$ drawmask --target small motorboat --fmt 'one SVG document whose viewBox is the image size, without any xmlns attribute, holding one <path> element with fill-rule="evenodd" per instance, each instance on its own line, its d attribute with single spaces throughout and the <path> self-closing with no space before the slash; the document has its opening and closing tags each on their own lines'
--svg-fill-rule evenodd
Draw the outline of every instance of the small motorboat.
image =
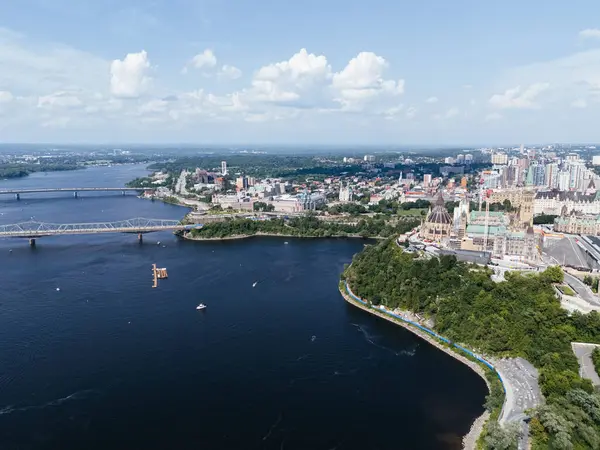
<svg viewBox="0 0 600 450">
<path fill-rule="evenodd" d="M 207 306 L 202 303 L 201 303 L 195 308 L 198 310 L 204 310 L 206 307 Z"/>
<path fill-rule="evenodd" d="M 252 286 L 253 287 L 255 287 L 257 285 L 258 281 L 257 281 L 253 283 Z"/>
</svg>

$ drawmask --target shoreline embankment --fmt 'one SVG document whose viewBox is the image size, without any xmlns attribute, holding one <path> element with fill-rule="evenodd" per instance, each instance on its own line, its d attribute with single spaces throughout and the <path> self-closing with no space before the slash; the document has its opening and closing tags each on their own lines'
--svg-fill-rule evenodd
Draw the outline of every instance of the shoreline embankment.
<svg viewBox="0 0 600 450">
<path fill-rule="evenodd" d="M 372 239 L 386 239 L 381 237 L 366 237 L 359 235 L 342 235 L 320 236 L 307 236 L 287 234 L 257 232 L 256 234 L 240 235 L 234 235 L 222 237 L 193 237 L 188 234 L 182 234 L 182 238 L 195 241 L 218 241 L 233 240 L 246 239 L 256 237 L 273 237 L 290 238 L 313 239 L 340 239 L 345 238 L 371 240 Z"/>
<path fill-rule="evenodd" d="M 491 387 L 486 375 L 485 371 L 481 365 L 445 345 L 433 336 L 433 332 L 420 325 L 407 320 L 400 317 L 387 310 L 381 310 L 374 308 L 368 306 L 366 302 L 355 295 L 345 281 L 343 284 L 344 288 L 339 288 L 340 293 L 347 302 L 372 314 L 402 327 L 418 336 L 437 348 L 468 366 L 484 380 L 489 392 L 491 392 Z M 473 423 L 469 431 L 463 438 L 462 442 L 464 450 L 475 450 L 477 447 L 477 442 L 485 424 L 490 417 L 490 413 L 485 409 L 481 416 L 477 417 Z M 470 353 L 476 358 L 471 352 L 464 348 L 452 343 L 443 337 L 436 335 L 446 343 L 453 346 L 458 350 Z M 479 358 L 482 363 L 487 365 L 492 370 L 496 371 L 491 364 Z"/>
</svg>

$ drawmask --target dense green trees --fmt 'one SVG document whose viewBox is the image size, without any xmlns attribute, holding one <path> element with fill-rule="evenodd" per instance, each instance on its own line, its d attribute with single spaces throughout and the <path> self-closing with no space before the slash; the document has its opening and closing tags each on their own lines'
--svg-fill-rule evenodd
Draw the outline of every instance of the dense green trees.
<svg viewBox="0 0 600 450">
<path fill-rule="evenodd" d="M 553 224 L 555 219 L 555 218 L 559 217 L 556 215 L 552 215 L 540 214 L 542 215 L 535 216 L 533 219 L 533 224 Z"/>
<path fill-rule="evenodd" d="M 405 220 L 393 225 L 381 219 L 361 219 L 355 224 L 349 224 L 341 222 L 329 222 L 310 216 L 295 217 L 288 220 L 280 219 L 259 220 L 245 219 L 232 219 L 221 222 L 208 223 L 202 228 L 191 232 L 193 237 L 216 238 L 245 235 L 254 235 L 258 233 L 275 234 L 308 237 L 323 237 L 357 235 L 365 237 L 385 237 L 408 231 L 419 224 L 414 220 Z"/>
<path fill-rule="evenodd" d="M 490 269 L 459 262 L 453 255 L 427 259 L 403 252 L 391 239 L 356 254 L 344 276 L 357 296 L 394 308 L 401 307 L 434 318 L 436 331 L 455 342 L 465 344 L 482 353 L 499 356 L 523 356 L 540 370 L 540 386 L 548 403 L 535 414 L 534 435 L 537 448 L 600 448 L 593 443 L 600 442 L 600 406 L 600 397 L 594 391 L 590 382 L 579 377 L 577 360 L 570 346 L 571 341 L 600 342 L 600 315 L 595 312 L 585 315 L 578 313 L 570 314 L 562 309 L 551 284 L 563 282 L 563 275 L 560 267 L 552 267 L 538 274 L 506 273 L 506 281 L 497 283 L 490 279 Z M 498 444 L 488 448 L 502 448 L 505 435 L 498 434 L 492 438 Z M 561 447 L 566 438 L 572 447 Z"/>
<path fill-rule="evenodd" d="M 28 176 L 30 173 L 39 172 L 64 171 L 71 170 L 75 170 L 82 167 L 72 164 L 55 163 L 33 164 L 14 164 L 8 163 L 6 164 L 0 164 L 0 178 L 16 178 Z"/>
</svg>

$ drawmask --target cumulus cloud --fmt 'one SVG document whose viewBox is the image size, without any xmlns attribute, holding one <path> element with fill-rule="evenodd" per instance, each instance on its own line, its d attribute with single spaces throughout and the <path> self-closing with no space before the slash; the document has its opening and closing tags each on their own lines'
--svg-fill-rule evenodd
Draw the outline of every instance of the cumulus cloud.
<svg viewBox="0 0 600 450">
<path fill-rule="evenodd" d="M 600 39 L 600 29 L 596 28 L 588 28 L 590 29 L 585 29 L 580 31 L 579 33 L 579 37 L 583 38 Z"/>
<path fill-rule="evenodd" d="M 251 88 L 243 93 L 252 101 L 301 105 L 301 102 L 312 107 L 322 96 L 324 87 L 331 76 L 331 69 L 325 56 L 308 53 L 306 49 L 302 49 L 288 60 L 261 67 L 254 75 Z"/>
<path fill-rule="evenodd" d="M 416 108 L 411 106 L 407 109 L 406 116 L 408 119 L 412 119 L 416 116 L 417 110 Z"/>
<path fill-rule="evenodd" d="M 576 108 L 581 108 L 579 109 L 585 108 L 587 107 L 587 103 L 585 99 L 577 99 L 571 103 L 571 107 Z"/>
<path fill-rule="evenodd" d="M 430 103 L 431 104 L 436 103 L 438 102 L 438 98 L 434 96 L 432 96 L 425 100 L 426 103 Z"/>
<path fill-rule="evenodd" d="M 503 109 L 532 109 L 540 107 L 535 102 L 539 95 L 550 87 L 550 83 L 534 83 L 524 90 L 519 86 L 508 89 L 502 94 L 496 94 L 491 97 L 489 101 L 490 105 L 496 108 Z"/>
<path fill-rule="evenodd" d="M 150 63 L 146 51 L 143 50 L 138 53 L 130 53 L 122 60 L 114 60 L 111 65 L 110 70 L 111 75 L 110 86 L 112 95 L 118 98 L 137 98 L 144 93 L 150 83 L 150 79 L 147 75 L 150 68 Z"/>
<path fill-rule="evenodd" d="M 383 78 L 383 73 L 388 66 L 387 61 L 382 57 L 370 52 L 361 52 L 356 57 L 351 60 L 343 70 L 334 74 L 332 80 L 332 87 L 337 93 L 335 100 L 341 104 L 343 108 L 350 109 L 362 109 L 365 103 L 383 94 L 392 96 L 404 94 L 404 80 L 387 80 Z"/>
<path fill-rule="evenodd" d="M 230 65 L 223 65 L 220 70 L 218 74 L 219 78 L 234 80 L 240 78 L 242 75 L 242 71 L 238 68 L 234 66 Z"/>
<path fill-rule="evenodd" d="M 205 49 L 203 52 L 196 55 L 192 58 L 189 65 L 197 69 L 209 69 L 215 67 L 217 63 L 217 59 L 214 53 L 211 49 Z"/>
</svg>

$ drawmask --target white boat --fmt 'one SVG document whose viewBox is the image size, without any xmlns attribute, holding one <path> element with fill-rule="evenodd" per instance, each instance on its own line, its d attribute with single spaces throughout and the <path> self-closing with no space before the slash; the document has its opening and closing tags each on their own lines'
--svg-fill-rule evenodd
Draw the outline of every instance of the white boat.
<svg viewBox="0 0 600 450">
<path fill-rule="evenodd" d="M 253 287 L 255 287 L 257 285 L 258 281 L 257 281 L 253 283 L 252 286 Z"/>
<path fill-rule="evenodd" d="M 206 307 L 207 306 L 202 303 L 201 303 L 195 308 L 198 310 L 202 310 L 206 308 Z"/>
</svg>

